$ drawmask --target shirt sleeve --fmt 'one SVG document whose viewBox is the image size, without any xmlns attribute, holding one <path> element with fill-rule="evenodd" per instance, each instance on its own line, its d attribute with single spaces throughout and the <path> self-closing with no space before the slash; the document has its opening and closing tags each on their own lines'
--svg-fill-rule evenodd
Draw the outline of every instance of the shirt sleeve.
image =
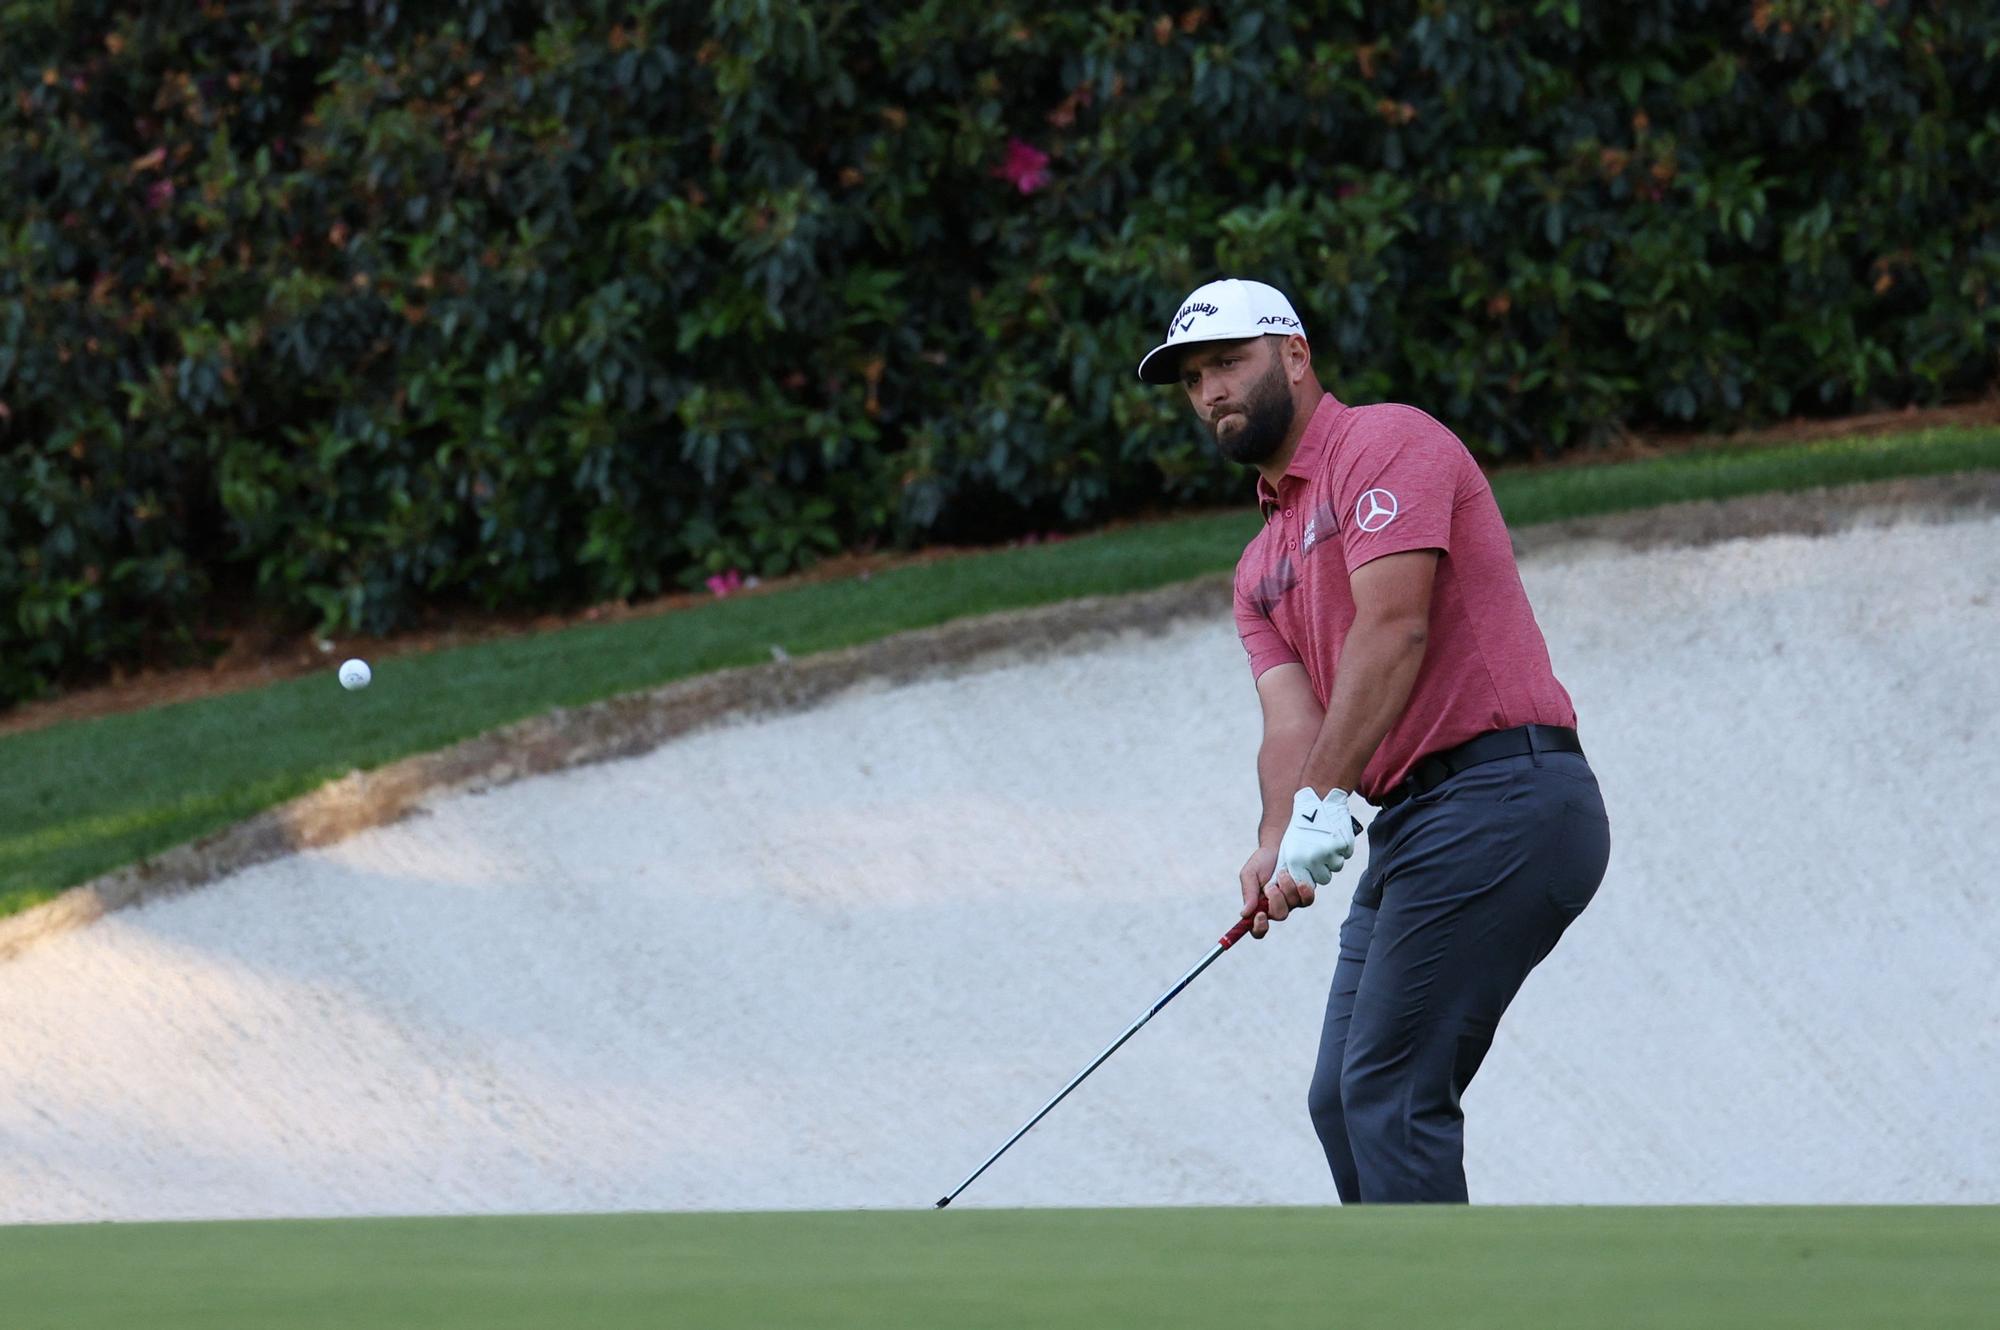
<svg viewBox="0 0 2000 1330">
<path fill-rule="evenodd" d="M 1453 509 L 1462 468 L 1471 464 L 1470 454 L 1454 434 L 1423 411 L 1397 404 L 1370 408 L 1369 419 L 1358 424 L 1333 481 L 1346 564 L 1350 573 L 1368 562 L 1391 554 L 1426 548 L 1450 552 Z"/>
<path fill-rule="evenodd" d="M 1253 681 L 1274 666 L 1287 663 L 1300 663 L 1301 658 L 1282 635 L 1271 618 L 1269 605 L 1261 601 L 1254 586 L 1246 586 L 1244 574 L 1240 566 L 1235 581 L 1234 607 L 1237 632 L 1248 657 Z"/>
</svg>

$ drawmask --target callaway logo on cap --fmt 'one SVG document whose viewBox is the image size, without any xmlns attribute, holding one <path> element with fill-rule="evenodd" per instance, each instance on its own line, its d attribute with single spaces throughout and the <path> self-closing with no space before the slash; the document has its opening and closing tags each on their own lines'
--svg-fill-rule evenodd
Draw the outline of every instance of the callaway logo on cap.
<svg viewBox="0 0 2000 1330">
<path fill-rule="evenodd" d="M 1177 357 L 1166 353 L 1191 344 L 1242 339 L 1271 334 L 1305 336 L 1305 328 L 1285 295 L 1265 283 L 1239 279 L 1224 279 L 1202 286 L 1185 299 L 1169 321 L 1165 341 L 1142 360 L 1137 373 L 1143 382 L 1164 385 L 1178 381 Z"/>
</svg>

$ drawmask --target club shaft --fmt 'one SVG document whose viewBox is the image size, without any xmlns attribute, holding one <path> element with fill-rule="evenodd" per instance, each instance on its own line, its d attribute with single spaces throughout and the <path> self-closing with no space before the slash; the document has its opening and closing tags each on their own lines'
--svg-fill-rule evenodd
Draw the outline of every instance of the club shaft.
<svg viewBox="0 0 2000 1330">
<path fill-rule="evenodd" d="M 937 1204 L 937 1208 L 943 1208 L 975 1180 L 1127 1041 L 1217 958 L 1237 939 L 1232 937 L 1215 945 L 1208 954 L 1165 993 L 1140 1017 L 1019 1129 L 991 1156 L 960 1183 L 953 1191 Z"/>
<path fill-rule="evenodd" d="M 996 1151 L 947 1195 L 935 1203 L 935 1208 L 943 1209 L 984 1172 L 1141 1028 L 1222 954 L 1251 932 L 1255 921 L 1252 915 L 1247 914 L 1235 921 L 1206 956 L 1171 987 L 1135 1022 L 1019 1129 Z M 1353 832 L 1358 836 L 1364 829 L 1359 819 L 1352 819 Z"/>
</svg>

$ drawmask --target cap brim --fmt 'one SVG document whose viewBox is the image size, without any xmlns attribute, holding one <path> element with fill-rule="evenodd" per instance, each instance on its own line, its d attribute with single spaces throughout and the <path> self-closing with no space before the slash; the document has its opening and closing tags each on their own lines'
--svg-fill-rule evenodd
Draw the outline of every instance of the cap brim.
<svg viewBox="0 0 2000 1330">
<path fill-rule="evenodd" d="M 1138 369 L 1138 376 L 1142 382 L 1159 386 L 1170 386 L 1179 382 L 1178 357 L 1173 354 L 1195 346 L 1223 342 L 1246 342 L 1270 335 L 1303 335 L 1296 333 L 1278 334 L 1265 329 L 1218 332 L 1200 337 L 1189 337 L 1161 344 L 1143 358 Z"/>
<path fill-rule="evenodd" d="M 1178 382 L 1178 357 L 1170 354 L 1195 343 L 1191 341 L 1161 343 L 1142 359 L 1137 372 L 1141 382 L 1158 386 L 1167 386 Z"/>
</svg>

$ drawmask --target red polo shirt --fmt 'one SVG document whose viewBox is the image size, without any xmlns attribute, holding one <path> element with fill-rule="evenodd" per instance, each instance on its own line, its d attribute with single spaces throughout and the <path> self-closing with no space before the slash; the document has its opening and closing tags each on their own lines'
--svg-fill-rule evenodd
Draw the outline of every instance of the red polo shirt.
<svg viewBox="0 0 2000 1330">
<path fill-rule="evenodd" d="M 1572 700 L 1557 680 L 1516 568 L 1512 545 L 1488 483 L 1459 438 L 1422 411 L 1398 403 L 1346 408 L 1329 393 L 1320 401 L 1275 492 L 1260 476 L 1256 486 L 1267 520 L 1238 561 L 1235 583 L 1235 619 L 1255 677 L 1278 663 L 1301 662 L 1322 708 L 1329 702 L 1346 634 L 1356 614 L 1348 576 L 1376 557 L 1418 549 L 1439 549 L 1425 656 L 1406 706 L 1363 771 L 1357 791 L 1373 801 L 1402 781 L 1420 756 L 1454 746 L 1484 732 L 1532 723 L 1575 726 Z"/>
</svg>

